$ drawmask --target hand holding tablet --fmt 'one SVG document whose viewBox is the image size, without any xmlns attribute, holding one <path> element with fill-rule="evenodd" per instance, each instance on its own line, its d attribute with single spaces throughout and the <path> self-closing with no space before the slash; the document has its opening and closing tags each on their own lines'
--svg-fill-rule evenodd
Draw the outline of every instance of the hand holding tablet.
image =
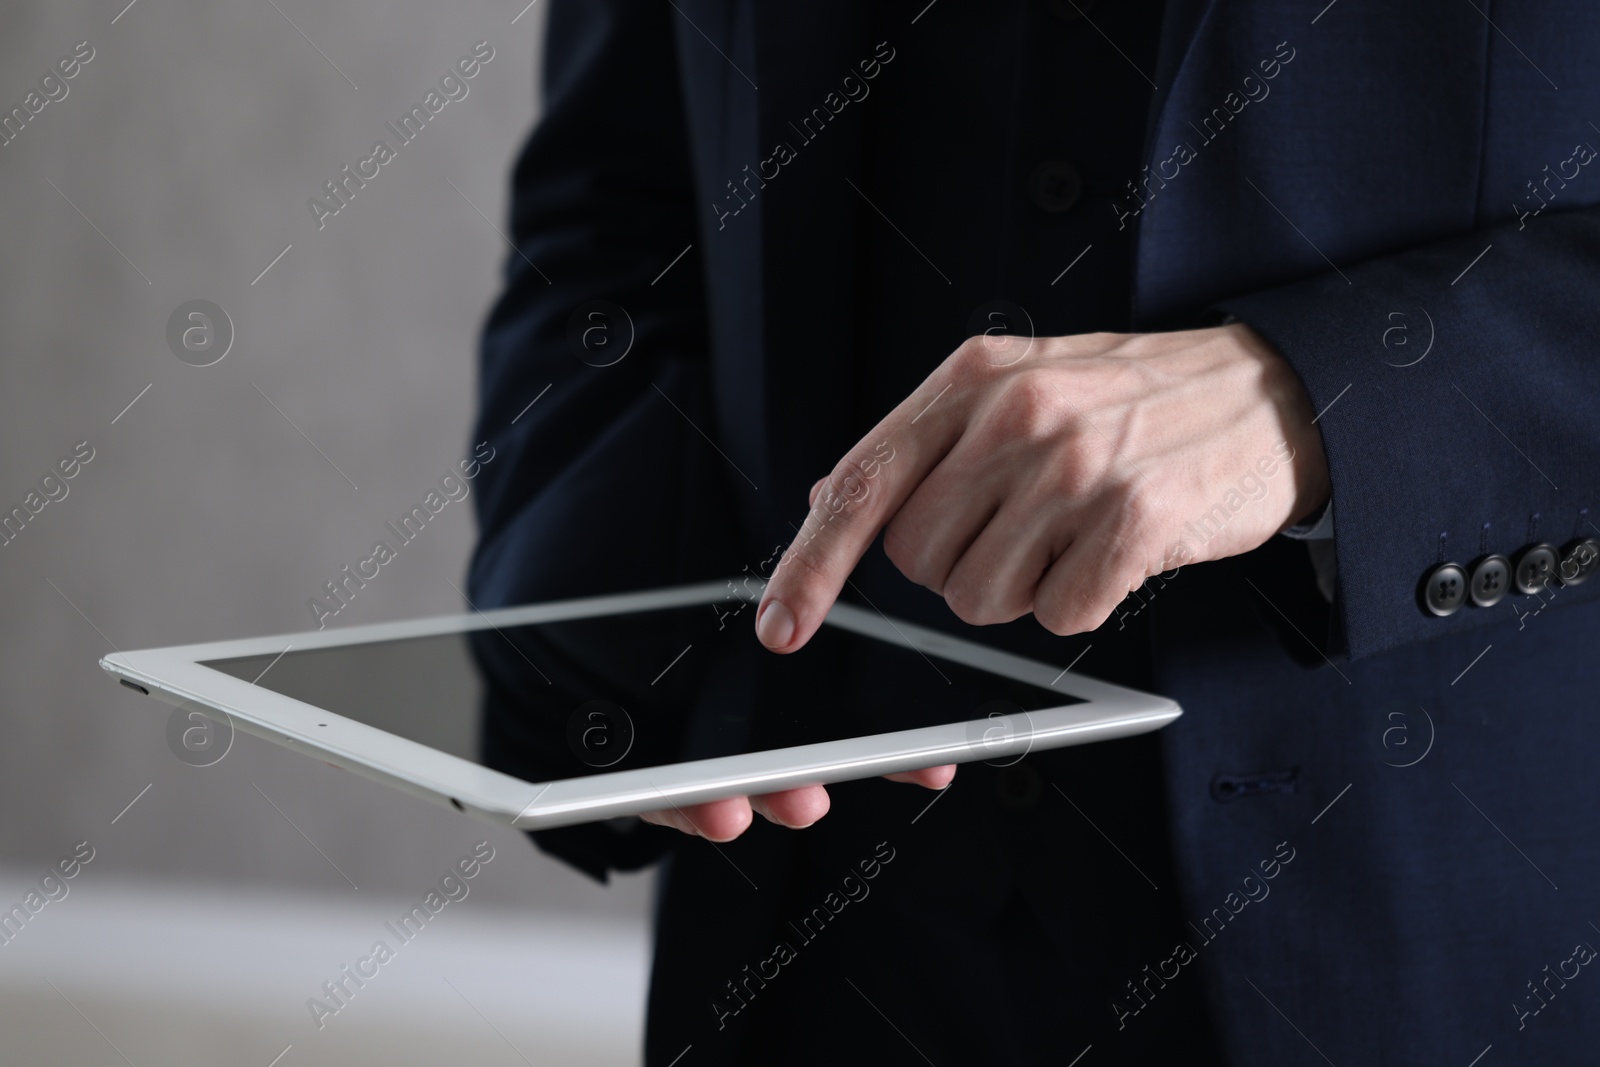
<svg viewBox="0 0 1600 1067">
<path fill-rule="evenodd" d="M 648 812 L 640 816 L 647 822 L 672 828 L 719 843 L 734 839 L 748 829 L 756 813 L 773 823 L 795 829 L 802 829 L 811 825 L 827 814 L 831 802 L 823 785 L 809 785 L 765 795 L 734 797 L 662 811 Z M 921 785 L 937 790 L 949 785 L 956 773 L 956 765 L 948 764 L 935 767 L 886 775 L 889 780 Z"/>
<path fill-rule="evenodd" d="M 1284 359 L 1246 324 L 1234 325 L 1154 334 L 1097 334 L 1042 338 L 984 333 L 963 343 L 810 490 L 810 512 L 762 595 L 755 628 L 764 647 L 788 655 L 810 642 L 868 547 L 882 531 L 886 553 L 907 577 L 944 597 L 960 619 L 975 625 L 1006 622 L 1032 612 L 1048 630 L 1063 635 L 1089 631 L 1102 624 L 1132 588 L 1179 565 L 1247 552 L 1328 498 L 1328 471 L 1305 391 Z M 1231 478 L 1270 451 L 1285 456 L 1290 475 L 1266 486 L 1262 505 L 1201 544 L 1191 543 L 1184 520 L 1202 514 Z M 748 826 L 751 805 L 738 798 L 646 818 L 724 841 Z M 756 798 L 753 809 L 784 826 L 807 826 L 827 810 L 827 796 L 818 786 Z M 953 769 L 943 767 L 899 777 L 938 789 L 948 782 Z"/>
<path fill-rule="evenodd" d="M 782 796 L 759 802 L 773 818 L 804 824 L 825 810 L 820 785 L 887 774 L 938 788 L 955 762 L 1015 759 L 1029 751 L 1145 733 L 1179 717 L 1176 703 L 962 640 L 847 603 L 837 603 L 803 650 L 777 657 L 761 646 L 751 628 L 730 620 L 756 598 L 723 582 L 493 610 L 489 612 L 122 653 L 100 662 L 126 686 L 394 787 L 489 821 L 535 830 L 661 811 L 711 814 L 700 829 L 720 838 L 744 829 L 753 810 L 730 798 Z"/>
</svg>

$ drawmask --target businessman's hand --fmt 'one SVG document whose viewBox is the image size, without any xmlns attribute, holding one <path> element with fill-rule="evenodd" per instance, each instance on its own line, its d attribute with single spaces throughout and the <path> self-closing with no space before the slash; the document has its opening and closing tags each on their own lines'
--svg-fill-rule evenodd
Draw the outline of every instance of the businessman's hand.
<svg viewBox="0 0 1600 1067">
<path fill-rule="evenodd" d="M 737 797 L 642 815 L 645 822 L 676 828 L 691 835 L 704 837 L 714 842 L 725 842 L 736 838 L 749 827 L 756 812 L 771 822 L 796 829 L 811 825 L 828 812 L 830 801 L 824 786 L 816 785 L 755 797 Z M 949 765 L 930 769 L 887 775 L 888 780 L 922 785 L 935 790 L 945 788 L 953 778 L 956 768 Z"/>
<path fill-rule="evenodd" d="M 881 529 L 888 557 L 909 579 L 940 594 L 960 619 L 978 625 L 1010 621 L 1030 612 L 1048 629 L 1063 636 L 1096 629 L 1148 577 L 1188 564 L 1244 553 L 1315 510 L 1331 492 L 1327 467 L 1309 398 L 1288 364 L 1249 326 L 1230 326 L 1155 334 L 1093 334 L 1052 338 L 981 336 L 966 341 L 812 488 L 812 509 L 767 585 L 754 624 L 764 646 L 791 653 L 812 637 L 853 569 Z"/>
<path fill-rule="evenodd" d="M 941 594 L 959 618 L 975 625 L 1009 621 L 1031 612 L 1050 630 L 1063 635 L 1095 629 L 1146 578 L 1178 566 L 1246 552 L 1327 501 L 1330 480 L 1309 401 L 1289 365 L 1247 326 L 1237 324 L 1211 329 L 1140 335 L 1096 334 L 1057 338 L 977 337 L 966 342 L 811 489 L 811 512 L 768 583 L 756 617 L 757 636 L 773 651 L 792 652 L 809 641 L 859 559 L 882 529 L 889 557 L 908 578 Z M 785 826 L 804 827 L 825 815 L 829 801 L 823 786 L 813 786 L 760 797 L 734 798 L 643 817 L 721 842 L 740 835 L 756 813 Z M 949 766 L 890 777 L 942 789 L 956 772 Z"/>
</svg>

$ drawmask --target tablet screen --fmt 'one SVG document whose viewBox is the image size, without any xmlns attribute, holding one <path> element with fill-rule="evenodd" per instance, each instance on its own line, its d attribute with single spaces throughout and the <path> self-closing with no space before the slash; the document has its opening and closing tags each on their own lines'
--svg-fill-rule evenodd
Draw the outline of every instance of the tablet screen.
<svg viewBox="0 0 1600 1067">
<path fill-rule="evenodd" d="M 782 657 L 763 649 L 752 632 L 755 605 L 726 601 L 537 624 L 211 661 L 211 668 L 328 711 L 533 782 L 820 742 L 1082 703 L 1065 692 L 1014 680 L 891 643 L 826 625 L 803 650 Z"/>
</svg>

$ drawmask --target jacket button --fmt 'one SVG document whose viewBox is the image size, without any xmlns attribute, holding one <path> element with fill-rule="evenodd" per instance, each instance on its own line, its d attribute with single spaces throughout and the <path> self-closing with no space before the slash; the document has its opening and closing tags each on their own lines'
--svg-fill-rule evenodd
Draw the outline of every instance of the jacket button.
<svg viewBox="0 0 1600 1067">
<path fill-rule="evenodd" d="M 1074 22 L 1082 20 L 1088 12 L 1093 8 L 1095 0 L 1046 0 L 1046 6 L 1051 13 L 1065 22 Z"/>
<path fill-rule="evenodd" d="M 1555 550 L 1548 544 L 1543 542 L 1526 546 L 1517 553 L 1514 562 L 1514 580 L 1517 591 L 1523 594 L 1533 594 L 1541 591 L 1556 575 L 1557 558 Z"/>
<path fill-rule="evenodd" d="M 1436 566 L 1425 574 L 1421 590 L 1421 604 L 1427 612 L 1440 617 L 1447 616 L 1459 609 L 1466 597 L 1468 582 L 1464 571 L 1457 563 L 1447 562 Z"/>
<path fill-rule="evenodd" d="M 1556 572 L 1564 585 L 1579 585 L 1600 568 L 1600 541 L 1590 538 L 1586 538 L 1567 543 L 1562 550 L 1562 556 Z"/>
<path fill-rule="evenodd" d="M 1479 607 L 1489 607 L 1499 602 L 1509 590 L 1511 572 L 1510 561 L 1504 555 L 1492 554 L 1482 558 L 1471 567 L 1469 594 L 1471 603 Z"/>
<path fill-rule="evenodd" d="M 1050 160 L 1039 163 L 1030 173 L 1028 179 L 1029 196 L 1036 207 L 1048 213 L 1060 213 L 1070 210 L 1079 200 L 1082 190 L 1082 179 L 1076 167 L 1070 162 L 1063 160 Z"/>
<path fill-rule="evenodd" d="M 1026 812 L 1036 807 L 1042 795 L 1043 782 L 1037 770 L 1023 761 L 999 769 L 994 776 L 994 787 L 995 797 L 1000 806 L 1014 812 Z"/>
</svg>

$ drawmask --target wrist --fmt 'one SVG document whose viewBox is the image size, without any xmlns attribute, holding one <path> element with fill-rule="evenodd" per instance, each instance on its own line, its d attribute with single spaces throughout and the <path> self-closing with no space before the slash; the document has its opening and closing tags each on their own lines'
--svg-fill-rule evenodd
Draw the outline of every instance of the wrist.
<svg viewBox="0 0 1600 1067">
<path fill-rule="evenodd" d="M 1263 395 L 1275 413 L 1279 434 L 1290 449 L 1289 467 L 1292 474 L 1292 493 L 1284 529 L 1314 524 L 1322 517 L 1331 499 L 1331 483 L 1321 435 L 1308 393 L 1291 365 L 1273 346 L 1247 324 L 1237 320 L 1218 328 L 1229 333 L 1244 352 L 1261 363 Z"/>
</svg>

